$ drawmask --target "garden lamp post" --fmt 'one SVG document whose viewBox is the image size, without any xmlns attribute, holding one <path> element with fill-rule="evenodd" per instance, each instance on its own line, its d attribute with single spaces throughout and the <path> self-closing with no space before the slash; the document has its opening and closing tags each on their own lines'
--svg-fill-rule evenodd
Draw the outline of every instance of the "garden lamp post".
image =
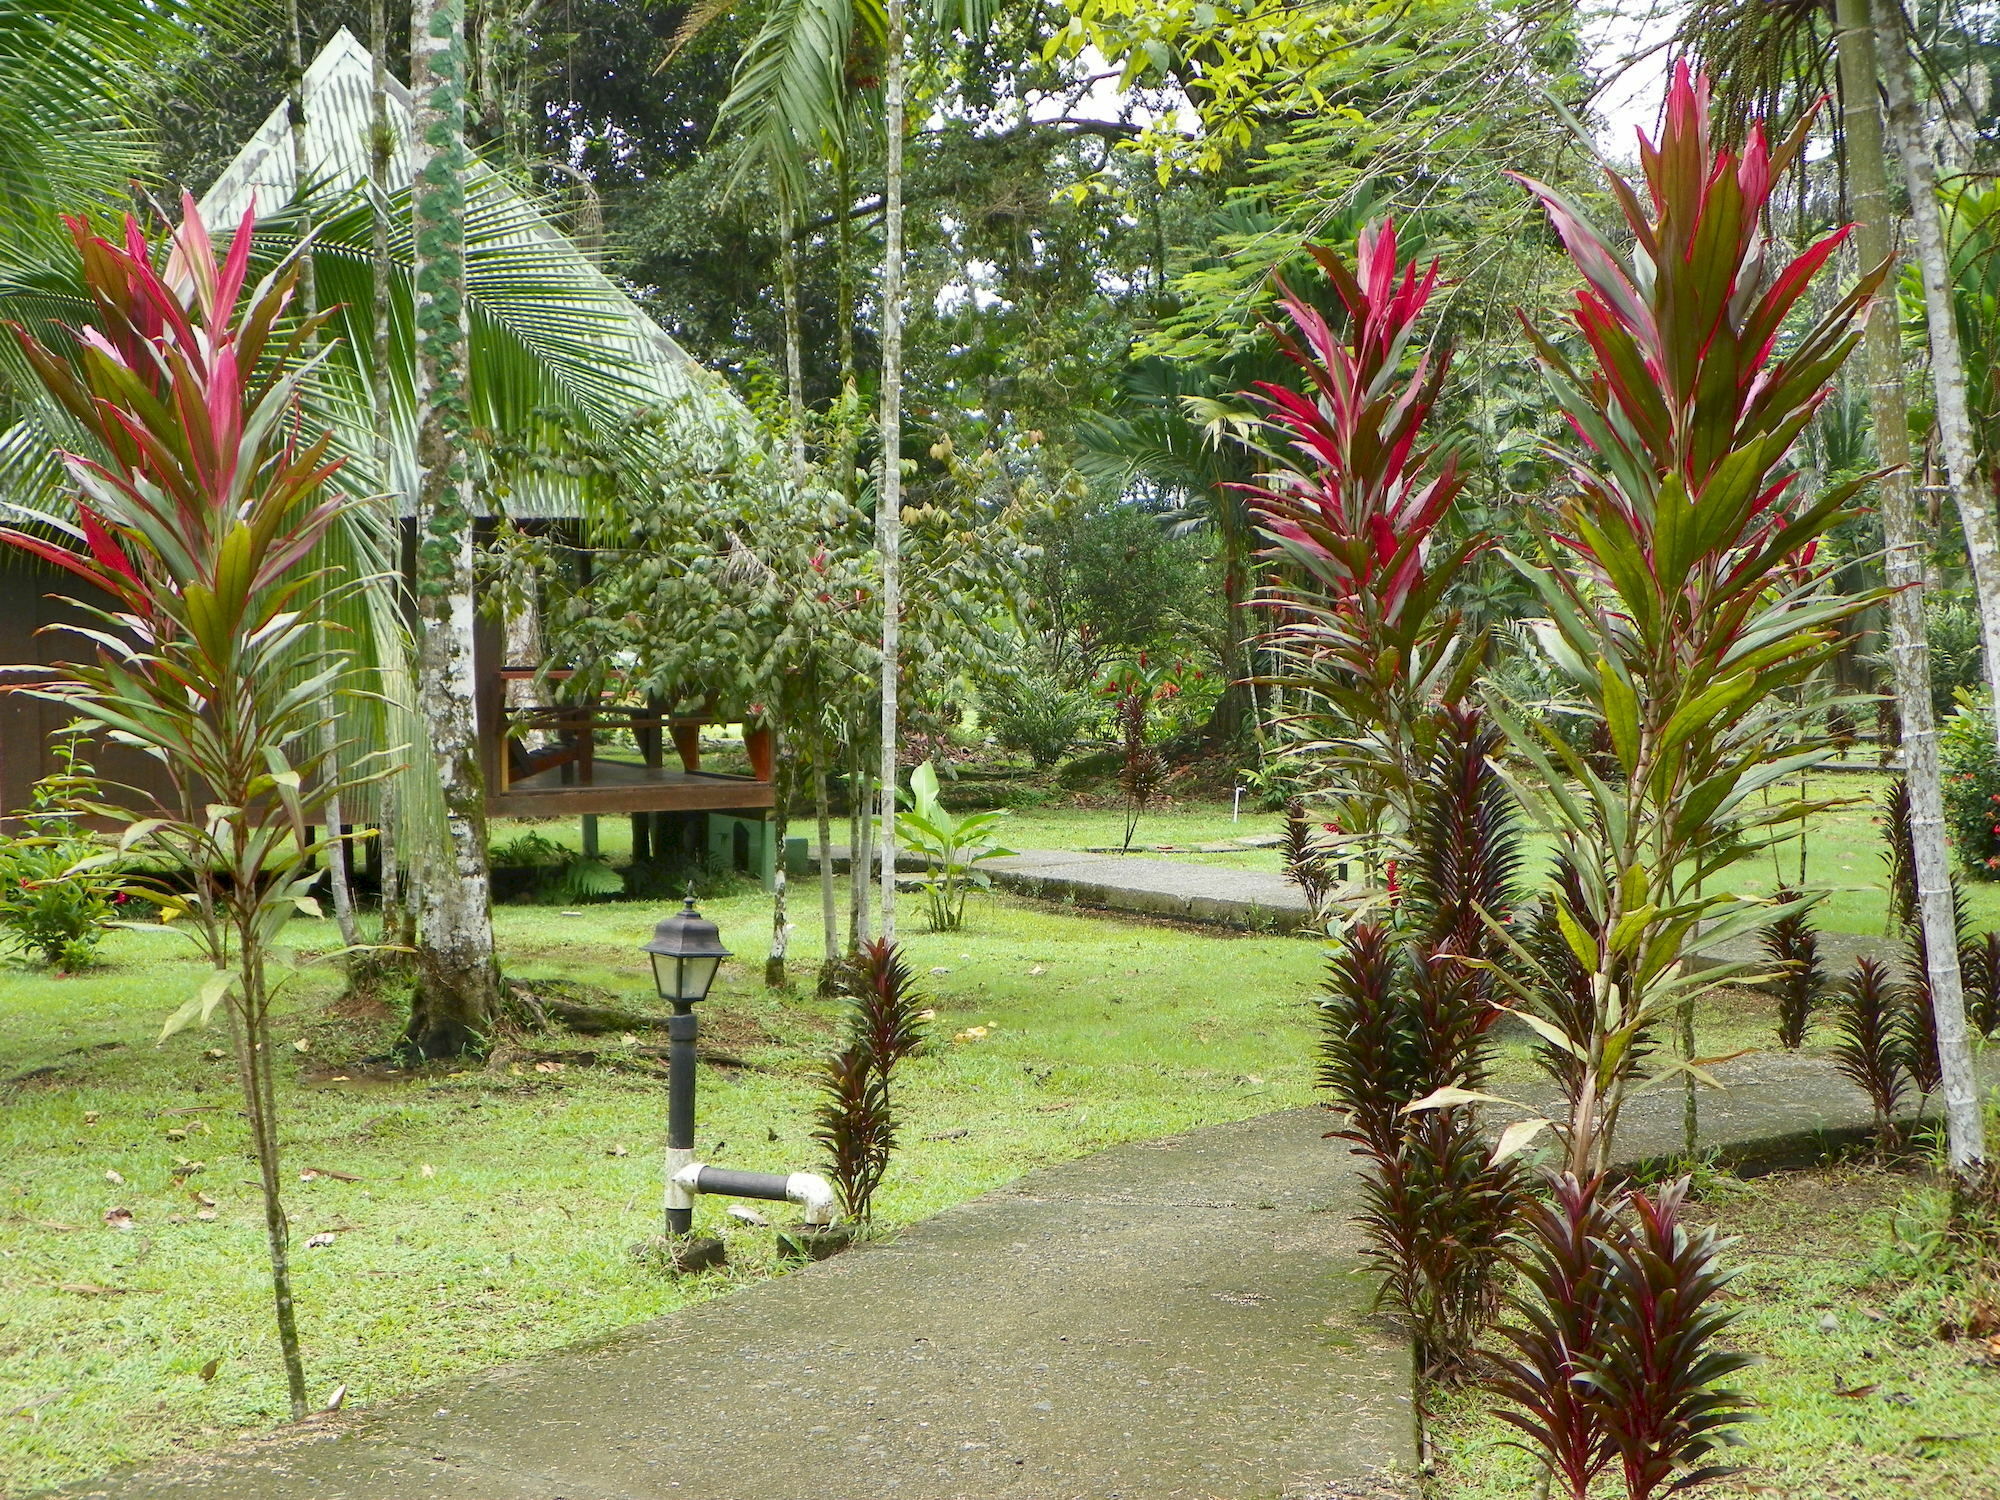
<svg viewBox="0 0 2000 1500">
<path fill-rule="evenodd" d="M 692 1230 L 693 1193 L 676 1176 L 694 1161 L 696 1040 L 699 1024 L 692 1007 L 706 997 L 722 960 L 732 955 L 720 941 L 717 926 L 699 914 L 690 891 L 683 910 L 660 921 L 643 950 L 651 956 L 658 995 L 673 1008 L 668 1022 L 669 1066 L 665 1206 L 666 1232 L 669 1237 L 686 1237 Z"/>
</svg>

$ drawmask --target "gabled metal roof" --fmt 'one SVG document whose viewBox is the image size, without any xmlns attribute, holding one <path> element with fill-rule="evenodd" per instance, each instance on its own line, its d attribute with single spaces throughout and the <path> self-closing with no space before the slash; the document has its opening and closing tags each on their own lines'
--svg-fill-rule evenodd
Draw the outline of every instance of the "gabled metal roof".
<svg viewBox="0 0 2000 1500">
<path fill-rule="evenodd" d="M 468 200 L 505 222 L 499 242 L 536 247 L 564 280 L 572 278 L 578 294 L 579 320 L 633 393 L 632 410 L 663 409 L 686 414 L 679 423 L 692 457 L 709 468 L 702 456 L 762 444 L 760 424 L 720 377 L 700 365 L 519 190 L 483 163 L 475 162 L 467 175 Z M 344 27 L 316 55 L 304 77 L 306 179 L 316 201 L 348 199 L 368 183 L 374 63 L 368 49 Z M 254 201 L 261 212 L 291 202 L 297 185 L 288 108 L 282 98 L 200 201 L 204 218 L 213 225 L 235 222 Z M 407 190 L 415 176 L 413 97 L 405 85 L 390 75 L 386 88 L 386 112 L 393 140 L 387 187 L 392 193 Z M 521 518 L 553 518 L 580 513 L 576 494 L 557 478 L 517 485 L 505 502 L 508 514 Z M 387 487 L 405 496 L 415 493 L 415 477 L 407 443 L 397 443 L 397 468 Z"/>
</svg>

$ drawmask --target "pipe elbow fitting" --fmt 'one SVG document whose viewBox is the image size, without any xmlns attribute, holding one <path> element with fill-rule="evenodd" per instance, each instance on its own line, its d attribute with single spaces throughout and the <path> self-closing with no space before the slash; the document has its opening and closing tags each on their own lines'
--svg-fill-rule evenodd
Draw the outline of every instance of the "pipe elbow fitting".
<svg viewBox="0 0 2000 1500">
<path fill-rule="evenodd" d="M 804 1222 L 808 1227 L 826 1228 L 835 1222 L 836 1195 L 829 1183 L 817 1174 L 798 1172 L 789 1175 L 786 1180 L 786 1198 L 804 1208 Z"/>
</svg>

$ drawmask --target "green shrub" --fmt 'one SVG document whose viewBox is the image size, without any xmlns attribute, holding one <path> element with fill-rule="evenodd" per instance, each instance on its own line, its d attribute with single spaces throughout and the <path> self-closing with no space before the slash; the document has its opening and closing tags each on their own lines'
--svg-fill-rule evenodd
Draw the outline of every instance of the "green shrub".
<svg viewBox="0 0 2000 1500">
<path fill-rule="evenodd" d="M 2000 762 L 1987 695 L 1975 696 L 1961 689 L 1958 708 L 1944 722 L 1940 738 L 1945 814 L 1953 849 L 1966 875 L 1979 880 L 2000 880 Z"/>
<path fill-rule="evenodd" d="M 73 802 L 97 792 L 93 768 L 81 758 L 78 736 L 68 734 L 52 743 L 59 768 L 34 783 L 32 807 L 19 815 L 25 834 L 0 841 L 0 930 L 14 950 L 58 970 L 87 968 L 124 899 L 122 878 L 103 866 L 80 870 L 75 867 L 106 852 L 104 845 L 79 827 Z"/>
<path fill-rule="evenodd" d="M 1092 727 L 1099 714 L 1099 706 L 1091 697 L 1046 676 L 1034 675 L 1009 686 L 992 706 L 992 729 L 996 743 L 1003 749 L 1025 754 L 1039 767 L 1049 767 L 1066 758 Z"/>
</svg>

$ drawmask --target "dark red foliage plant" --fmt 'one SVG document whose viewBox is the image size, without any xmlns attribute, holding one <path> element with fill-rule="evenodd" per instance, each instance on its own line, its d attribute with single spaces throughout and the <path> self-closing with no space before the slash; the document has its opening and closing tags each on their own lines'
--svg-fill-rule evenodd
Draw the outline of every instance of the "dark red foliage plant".
<svg viewBox="0 0 2000 1500">
<path fill-rule="evenodd" d="M 1836 1040 L 1832 1055 L 1837 1070 L 1869 1096 L 1878 1133 L 1886 1132 L 1903 1098 L 1908 1081 L 1902 1044 L 1898 1034 L 1898 996 L 1887 972 L 1875 959 L 1859 959 L 1834 1010 Z"/>
<path fill-rule="evenodd" d="M 1601 1246 L 1615 1236 L 1622 1198 L 1609 1192 L 1602 1175 L 1582 1180 L 1567 1172 L 1553 1180 L 1547 1198 L 1527 1205 L 1510 1254 L 1520 1279 L 1507 1298 L 1507 1314 L 1494 1330 L 1503 1346 L 1488 1350 L 1492 1371 L 1486 1386 L 1508 1403 L 1494 1414 L 1525 1435 L 1524 1447 L 1543 1463 L 1552 1481 L 1569 1500 L 1586 1500 L 1593 1481 L 1612 1461 L 1616 1450 L 1580 1378 L 1598 1348 L 1610 1273 Z"/>
<path fill-rule="evenodd" d="M 898 944 L 877 940 L 862 945 L 845 1044 L 825 1065 L 812 1138 L 825 1149 L 828 1169 L 849 1218 L 865 1223 L 871 1218 L 873 1201 L 896 1145 L 897 1119 L 891 1086 L 896 1066 L 922 1046 L 925 1001 L 913 988 L 913 976 Z"/>
<path fill-rule="evenodd" d="M 1520 1274 L 1497 1332 L 1505 1347 L 1492 1351 L 1488 1387 L 1509 1402 L 1495 1414 L 1517 1430 L 1569 1500 L 1586 1500 L 1595 1479 L 1616 1463 L 1630 1500 L 1646 1500 L 1720 1479 L 1733 1470 L 1711 1461 L 1749 1415 L 1749 1398 L 1722 1384 L 1752 1361 L 1718 1342 L 1736 1315 L 1718 1300 L 1732 1277 L 1721 1265 L 1722 1244 L 1712 1230 L 1685 1223 L 1686 1178 L 1650 1194 L 1613 1191 L 1602 1176 L 1582 1180 L 1566 1173 L 1553 1180 L 1548 1198 L 1526 1209 L 1512 1256 Z"/>
<path fill-rule="evenodd" d="M 1813 1013 L 1825 994 L 1826 976 L 1819 957 L 1817 932 L 1812 924 L 1809 904 L 1803 904 L 1800 893 L 1782 887 L 1775 896 L 1781 907 L 1793 907 L 1763 929 L 1760 940 L 1765 953 L 1775 967 L 1774 987 L 1778 1009 L 1777 1029 L 1780 1045 L 1789 1051 L 1801 1048 Z"/>
<path fill-rule="evenodd" d="M 1365 1158 L 1361 1223 L 1387 1299 L 1410 1326 L 1420 1377 L 1443 1381 L 1467 1374 L 1478 1335 L 1492 1317 L 1505 1267 L 1500 1248 L 1522 1196 L 1521 1166 L 1512 1148 L 1498 1155 L 1466 1100 L 1418 1105 L 1449 1089 L 1478 1092 L 1488 1080 L 1492 1028 L 1505 1011 L 1490 998 L 1491 927 L 1511 915 L 1520 839 L 1514 808 L 1487 757 L 1498 743 L 1476 712 L 1447 713 L 1417 810 L 1410 899 L 1401 910 L 1404 932 L 1365 923 L 1354 928 L 1331 962 L 1322 1016 L 1319 1080 L 1350 1118 L 1343 1135 Z"/>
<path fill-rule="evenodd" d="M 1633 1192 L 1615 1232 L 1597 1242 L 1607 1270 L 1595 1325 L 1595 1347 L 1581 1363 L 1580 1382 L 1623 1470 L 1628 1500 L 1648 1500 L 1723 1478 L 1735 1469 L 1711 1461 L 1722 1449 L 1740 1441 L 1735 1429 L 1749 1418 L 1750 1398 L 1722 1383 L 1755 1361 L 1717 1342 L 1737 1315 L 1719 1300 L 1734 1275 L 1720 1265 L 1725 1246 L 1713 1229 L 1684 1221 L 1689 1179 L 1683 1178 L 1653 1193 Z"/>
</svg>

